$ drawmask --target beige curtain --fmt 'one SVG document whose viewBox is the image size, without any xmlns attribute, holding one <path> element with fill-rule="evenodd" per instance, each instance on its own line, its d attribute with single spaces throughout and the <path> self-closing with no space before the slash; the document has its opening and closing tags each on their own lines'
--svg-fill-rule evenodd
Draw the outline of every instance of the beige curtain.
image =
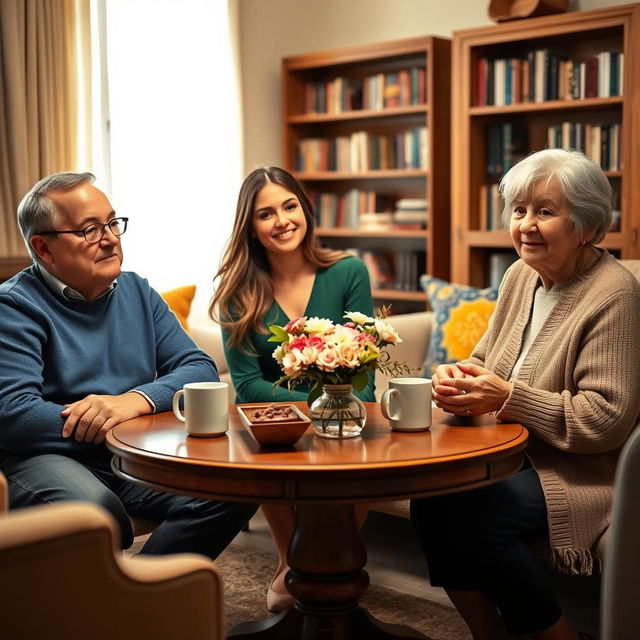
<svg viewBox="0 0 640 640">
<path fill-rule="evenodd" d="M 53 172 L 76 169 L 77 160 L 77 131 L 78 107 L 76 67 L 76 42 L 75 30 L 78 26 L 78 0 L 1 0 L 0 5 L 0 258 L 27 255 L 16 222 L 16 208 L 23 195 L 37 180 Z M 83 19 L 87 21 L 86 29 L 88 33 L 88 12 L 84 1 L 85 8 Z"/>
</svg>

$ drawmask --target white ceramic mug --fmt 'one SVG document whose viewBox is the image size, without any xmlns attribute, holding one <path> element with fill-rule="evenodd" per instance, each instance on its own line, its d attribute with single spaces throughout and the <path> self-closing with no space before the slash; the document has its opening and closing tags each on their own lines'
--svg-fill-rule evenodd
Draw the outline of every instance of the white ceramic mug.
<svg viewBox="0 0 640 640">
<path fill-rule="evenodd" d="M 173 411 L 177 419 L 185 423 L 186 429 L 189 435 L 200 437 L 214 437 L 223 435 L 228 429 L 229 415 L 228 384 L 221 382 L 196 382 L 185 384 L 183 388 L 175 393 L 173 399 Z M 184 415 L 180 412 L 179 403 L 181 397 L 184 397 Z"/>
<path fill-rule="evenodd" d="M 406 377 L 408 378 L 397 378 L 389 380 L 389 388 L 383 392 L 381 399 L 381 409 L 384 417 L 388 419 L 393 430 L 402 431 L 421 431 L 429 429 L 431 425 L 432 384 L 430 379 Z"/>
</svg>

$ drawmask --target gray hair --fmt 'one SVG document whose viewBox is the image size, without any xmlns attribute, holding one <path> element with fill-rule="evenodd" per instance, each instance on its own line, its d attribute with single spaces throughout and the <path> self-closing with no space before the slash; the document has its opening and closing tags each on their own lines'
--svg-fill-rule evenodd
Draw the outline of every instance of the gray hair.
<svg viewBox="0 0 640 640">
<path fill-rule="evenodd" d="M 56 211 L 54 203 L 47 194 L 52 191 L 68 191 L 83 183 L 88 183 L 92 184 L 95 180 L 95 176 L 89 172 L 76 173 L 72 172 L 60 172 L 43 178 L 30 189 L 19 204 L 17 211 L 18 224 L 29 253 L 34 262 L 39 262 L 37 255 L 30 245 L 30 237 L 42 232 L 54 230 L 54 218 Z"/>
<path fill-rule="evenodd" d="M 611 224 L 612 216 L 612 188 L 606 176 L 598 165 L 581 152 L 558 149 L 546 149 L 531 154 L 512 167 L 503 177 L 500 183 L 500 192 L 505 202 L 502 219 L 507 228 L 511 217 L 511 204 L 516 200 L 526 200 L 538 182 L 543 181 L 549 182 L 553 179 L 558 180 L 564 196 L 570 207 L 570 218 L 577 230 L 584 234 L 594 234 L 589 244 L 598 244 L 604 237 Z"/>
</svg>

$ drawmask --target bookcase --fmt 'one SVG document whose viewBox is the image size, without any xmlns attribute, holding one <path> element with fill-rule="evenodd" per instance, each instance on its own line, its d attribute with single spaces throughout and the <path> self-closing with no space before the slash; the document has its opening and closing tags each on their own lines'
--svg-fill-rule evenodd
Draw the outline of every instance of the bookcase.
<svg viewBox="0 0 640 640">
<path fill-rule="evenodd" d="M 419 286 L 419 276 L 425 273 L 448 279 L 450 256 L 450 40 L 426 36 L 360 46 L 349 47 L 284 58 L 282 62 L 283 98 L 284 165 L 304 184 L 315 203 L 318 236 L 325 245 L 358 253 L 369 267 L 375 306 L 392 303 L 394 313 L 425 309 L 427 299 Z"/>
<path fill-rule="evenodd" d="M 580 148 L 601 164 L 615 192 L 614 222 L 602 245 L 620 258 L 640 258 L 639 233 L 640 221 L 640 3 L 510 22 L 494 26 L 454 32 L 452 43 L 452 66 L 458 77 L 452 88 L 452 281 L 483 287 L 500 278 L 495 269 L 516 257 L 507 231 L 500 227 L 497 188 L 500 176 L 524 154 L 549 147 Z"/>
<path fill-rule="evenodd" d="M 14 275 L 23 269 L 26 268 L 32 264 L 30 257 L 26 256 L 24 257 L 0 257 L 0 282 L 10 279 Z"/>
</svg>

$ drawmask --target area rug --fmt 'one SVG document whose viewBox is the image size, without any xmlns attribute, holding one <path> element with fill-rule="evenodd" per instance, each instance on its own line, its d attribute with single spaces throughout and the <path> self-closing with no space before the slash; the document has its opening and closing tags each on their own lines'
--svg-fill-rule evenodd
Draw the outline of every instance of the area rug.
<svg viewBox="0 0 640 640">
<path fill-rule="evenodd" d="M 243 621 L 264 619 L 272 615 L 266 608 L 266 589 L 275 567 L 274 557 L 262 551 L 231 544 L 215 562 L 223 575 L 225 592 L 226 628 L 228 629 Z M 421 632 L 431 640 L 467 640 L 471 637 L 459 614 L 454 610 L 434 602 L 396 591 L 373 583 L 368 588 L 361 602 L 372 615 L 384 622 L 408 625 Z"/>
</svg>

